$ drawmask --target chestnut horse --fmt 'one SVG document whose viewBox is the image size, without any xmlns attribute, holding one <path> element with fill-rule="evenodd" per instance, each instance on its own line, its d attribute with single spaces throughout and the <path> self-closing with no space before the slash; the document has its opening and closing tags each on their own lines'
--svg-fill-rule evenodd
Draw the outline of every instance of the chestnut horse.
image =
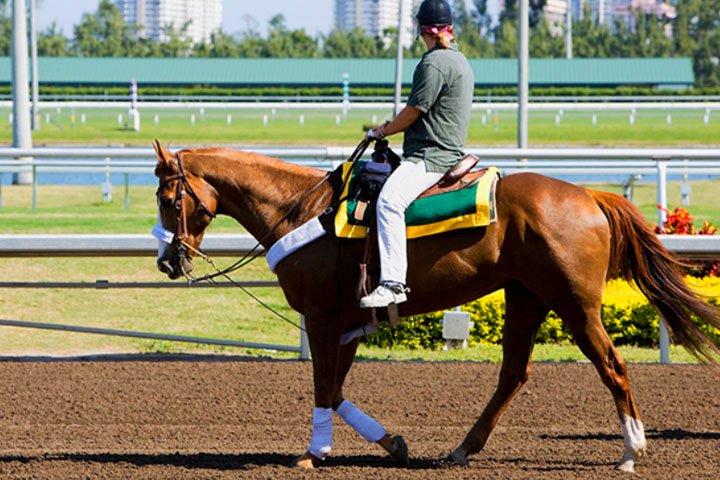
<svg viewBox="0 0 720 480">
<path fill-rule="evenodd" d="M 680 343 L 699 356 L 711 357 L 720 350 L 693 322 L 692 315 L 715 327 L 720 327 L 720 312 L 695 296 L 684 281 L 679 269 L 681 265 L 661 244 L 634 205 L 617 195 L 594 191 L 530 172 L 503 177 L 497 184 L 497 222 L 483 228 L 461 230 L 409 241 L 408 301 L 398 307 L 403 317 L 457 306 L 504 288 L 506 308 L 503 344 L 503 361 L 496 392 L 463 441 L 449 456 L 450 461 L 465 466 L 469 456 L 481 450 L 514 396 L 528 380 L 535 334 L 550 310 L 554 310 L 568 327 L 579 347 L 594 365 L 614 400 L 624 438 L 624 454 L 616 467 L 629 472 L 645 451 L 646 440 L 624 362 L 612 343 L 601 321 L 601 302 L 605 280 L 618 275 L 634 282 L 661 314 Z M 282 260 L 275 271 L 290 306 L 304 315 L 312 353 L 315 408 L 310 448 L 294 462 L 296 466 L 309 467 L 330 452 L 333 410 L 368 440 L 379 444 L 400 463 L 408 462 L 407 448 L 401 436 L 391 437 L 377 421 L 343 398 L 343 385 L 354 358 L 359 340 L 340 346 L 340 335 L 364 324 L 355 289 L 364 246 L 362 241 L 339 239 L 333 233 L 331 215 L 322 215 L 338 199 L 343 180 L 339 169 L 327 175 L 322 171 L 247 152 L 218 149 L 182 150 L 173 155 L 156 142 L 159 218 L 169 238 L 158 254 L 158 269 L 175 279 L 192 268 L 192 252 L 199 248 L 205 229 L 216 214 L 230 215 L 241 224 L 267 249 L 290 231 L 320 215 L 328 233 Z"/>
</svg>

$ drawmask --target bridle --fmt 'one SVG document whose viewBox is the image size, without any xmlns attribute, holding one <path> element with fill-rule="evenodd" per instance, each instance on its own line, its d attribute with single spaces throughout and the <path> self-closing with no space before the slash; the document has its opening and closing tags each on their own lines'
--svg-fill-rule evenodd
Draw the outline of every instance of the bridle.
<svg viewBox="0 0 720 480">
<path fill-rule="evenodd" d="M 211 218 L 217 216 L 200 199 L 188 181 L 180 151 L 176 155 L 178 162 L 178 173 L 164 180 L 158 188 L 156 195 L 160 202 L 160 196 L 166 185 L 177 179 L 176 194 L 174 205 L 177 211 L 176 229 L 172 241 L 176 246 L 180 270 L 187 279 L 190 285 L 205 281 L 216 284 L 214 278 L 223 277 L 239 288 L 264 307 L 283 320 L 299 329 L 304 331 L 303 327 L 293 322 L 262 301 L 250 292 L 243 286 L 232 279 L 229 274 L 247 265 L 263 253 L 262 244 L 280 225 L 297 211 L 306 199 L 330 178 L 330 171 L 312 187 L 301 195 L 293 205 L 269 230 L 240 260 L 222 270 L 217 267 L 212 259 L 198 248 L 193 247 L 185 241 L 188 237 L 187 216 L 184 199 L 188 194 L 196 201 L 198 208 Z M 191 250 L 212 266 L 215 272 L 199 278 L 194 278 L 185 270 L 184 265 L 189 259 L 187 250 Z M 364 153 L 370 142 L 367 138 L 362 140 L 348 160 L 354 166 Z M 330 215 L 338 206 L 332 205 L 324 211 L 322 215 Z M 345 184 L 350 180 L 350 173 L 343 181 L 343 186 L 340 191 L 344 191 Z"/>
<path fill-rule="evenodd" d="M 164 189 L 170 182 L 177 181 L 174 205 L 177 213 L 176 229 L 174 233 L 173 242 L 177 242 L 177 251 L 182 269 L 183 262 L 188 259 L 187 252 L 188 248 L 192 248 L 186 241 L 188 237 L 187 218 L 188 217 L 184 199 L 188 194 L 194 199 L 201 211 L 212 219 L 216 216 L 202 201 L 194 190 L 189 182 L 183 163 L 181 153 L 178 152 L 176 157 L 178 162 L 178 173 L 166 179 L 160 185 L 156 193 L 158 200 Z"/>
</svg>

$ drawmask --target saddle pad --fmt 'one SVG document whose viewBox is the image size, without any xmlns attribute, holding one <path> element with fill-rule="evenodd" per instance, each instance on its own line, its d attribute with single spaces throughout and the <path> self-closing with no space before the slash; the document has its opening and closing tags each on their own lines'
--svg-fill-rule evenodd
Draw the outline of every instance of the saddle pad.
<svg viewBox="0 0 720 480">
<path fill-rule="evenodd" d="M 410 239 L 433 235 L 459 229 L 487 226 L 496 221 L 495 188 L 499 175 L 496 167 L 489 167 L 486 172 L 464 187 L 416 199 L 408 208 L 406 212 L 407 238 Z M 368 229 L 365 222 L 356 220 L 354 214 L 357 204 L 356 200 L 351 199 L 341 202 L 335 217 L 335 232 L 337 237 L 361 239 L 367 237 Z M 354 183 L 351 178 L 346 183 L 342 198 L 353 198 Z M 346 162 L 342 167 L 343 178 L 347 178 L 351 164 Z M 352 175 L 356 175 L 362 162 L 358 162 Z M 369 208 L 376 208 L 373 203 Z"/>
</svg>

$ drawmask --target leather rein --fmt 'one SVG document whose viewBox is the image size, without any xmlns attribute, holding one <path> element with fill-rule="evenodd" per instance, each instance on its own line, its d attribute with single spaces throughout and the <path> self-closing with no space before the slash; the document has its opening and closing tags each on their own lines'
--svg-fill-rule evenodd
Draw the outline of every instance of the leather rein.
<svg viewBox="0 0 720 480">
<path fill-rule="evenodd" d="M 297 211 L 307 197 L 315 191 L 329 179 L 331 172 L 326 173 L 320 181 L 304 193 L 294 204 L 243 257 L 225 269 L 218 268 L 212 258 L 198 248 L 194 248 L 185 241 L 188 237 L 187 220 L 187 214 L 184 199 L 189 194 L 196 202 L 199 209 L 212 218 L 217 217 L 201 200 L 188 181 L 181 154 L 177 153 L 178 173 L 166 179 L 159 187 L 155 195 L 159 198 L 163 189 L 168 183 L 177 180 L 176 195 L 174 205 L 177 212 L 176 230 L 173 239 L 177 244 L 178 259 L 180 263 L 180 269 L 190 284 L 206 281 L 213 283 L 215 278 L 221 276 L 242 290 L 261 305 L 286 322 L 304 331 L 303 328 L 263 302 L 244 287 L 227 275 L 245 266 L 262 254 L 263 250 L 259 248 L 266 239 L 286 220 Z M 188 250 L 191 250 L 211 265 L 215 272 L 198 278 L 191 276 L 184 268 L 184 262 L 188 260 Z M 355 163 L 361 158 L 370 142 L 363 139 L 348 160 Z M 329 214 L 334 210 L 333 205 L 325 210 L 324 214 Z M 344 181 L 349 181 L 350 174 Z"/>
</svg>

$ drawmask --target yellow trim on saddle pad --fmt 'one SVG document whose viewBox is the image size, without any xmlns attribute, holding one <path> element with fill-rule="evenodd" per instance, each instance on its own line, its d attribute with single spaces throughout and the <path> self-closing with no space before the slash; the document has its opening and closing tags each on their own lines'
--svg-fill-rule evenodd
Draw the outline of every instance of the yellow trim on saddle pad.
<svg viewBox="0 0 720 480">
<path fill-rule="evenodd" d="M 478 181 L 475 194 L 475 211 L 457 216 L 421 225 L 407 225 L 407 238 L 411 239 L 438 234 L 453 230 L 486 226 L 493 222 L 495 213 L 494 204 L 495 184 L 498 178 L 498 169 L 492 166 Z M 352 224 L 348 220 L 348 212 L 347 199 L 339 205 L 335 220 L 335 234 L 341 238 L 353 238 L 360 239 L 367 237 L 368 227 Z M 348 177 L 351 164 L 345 162 L 342 166 L 343 179 Z M 351 182 L 347 181 L 341 197 L 347 198 Z M 452 193 L 438 195 L 451 195 Z"/>
</svg>

